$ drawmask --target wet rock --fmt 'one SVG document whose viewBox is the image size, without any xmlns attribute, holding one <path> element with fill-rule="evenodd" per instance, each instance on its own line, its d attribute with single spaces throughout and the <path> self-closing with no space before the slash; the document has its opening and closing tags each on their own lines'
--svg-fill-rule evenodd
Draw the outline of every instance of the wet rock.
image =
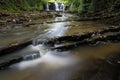
<svg viewBox="0 0 120 80">
<path fill-rule="evenodd" d="M 62 17 L 62 15 L 60 14 L 56 14 L 56 17 Z"/>
<path fill-rule="evenodd" d="M 120 66 L 120 52 L 116 52 L 112 53 L 112 54 L 107 56 L 106 58 L 106 62 L 112 65 L 116 66 Z"/>
<path fill-rule="evenodd" d="M 9 13 L 1 12 L 0 13 L 0 17 L 6 17 L 11 15 Z"/>
<path fill-rule="evenodd" d="M 20 58 L 16 58 L 11 60 L 5 61 L 7 62 L 0 63 L 0 70 L 6 69 L 7 68 L 11 65 L 22 61 L 24 59 L 22 57 L 18 57 Z"/>
<path fill-rule="evenodd" d="M 0 11 L 0 20 L 6 21 L 7 22 L 3 23 L 0 22 L 1 25 L 9 24 L 7 25 L 12 24 L 20 24 L 28 22 L 26 23 L 28 23 L 32 21 L 33 20 L 41 19 L 46 18 L 53 18 L 55 14 L 56 13 L 45 12 L 33 11 L 29 12 L 31 11 L 27 12 L 29 11 L 25 12 L 19 13 L 7 13 L 9 12 L 1 13 Z"/>
<path fill-rule="evenodd" d="M 115 34 L 106 36 L 101 36 L 104 34 L 110 32 L 114 33 L 115 32 L 119 32 L 120 31 L 120 27 L 113 27 L 111 28 L 106 29 L 102 30 L 101 30 L 94 32 L 86 33 L 81 35 L 77 35 L 65 36 L 57 38 L 52 39 L 44 43 L 47 45 L 52 45 L 53 46 L 55 44 L 59 44 L 69 42 L 79 42 L 85 40 L 85 39 L 88 40 L 92 39 L 90 43 L 93 44 L 94 44 L 99 41 L 101 41 L 99 42 L 104 41 L 105 42 L 109 40 L 112 41 L 116 41 L 114 40 L 119 41 L 120 40 L 119 37 L 120 39 L 119 34 Z M 98 35 L 100 37 L 94 38 L 94 37 Z"/>
<path fill-rule="evenodd" d="M 15 23 L 16 23 L 16 19 L 12 19 L 12 22 Z"/>
<path fill-rule="evenodd" d="M 6 48 L 1 49 L 0 52 L 0 56 L 3 56 L 14 52 L 20 50 L 29 45 L 32 44 L 32 41 L 30 41 L 20 44 L 12 46 L 10 46 Z"/>
<path fill-rule="evenodd" d="M 77 42 L 71 43 L 67 45 L 60 46 L 51 48 L 53 50 L 63 51 L 75 49 L 76 48 L 82 46 L 82 47 L 90 45 L 89 42 L 90 41 L 79 41 L 81 42 Z"/>
<path fill-rule="evenodd" d="M 66 42 L 76 42 L 83 41 L 83 40 L 92 36 L 92 33 L 86 33 L 88 34 L 79 35 L 65 36 L 58 38 L 53 39 L 45 43 L 48 44 L 52 44 L 50 43 L 54 44 L 58 44 Z"/>
<path fill-rule="evenodd" d="M 119 32 L 120 31 L 120 27 L 113 27 L 111 28 L 105 29 L 98 32 L 99 34 L 103 34 L 109 32 Z"/>
<path fill-rule="evenodd" d="M 112 42 L 119 42 L 120 40 L 120 33 L 116 34 L 114 34 L 106 36 L 101 36 L 97 38 L 93 38 L 87 39 L 81 41 L 73 42 L 67 45 L 60 46 L 56 47 L 55 46 L 50 49 L 54 50 L 59 50 L 60 51 L 69 50 L 73 49 L 77 47 L 90 46 L 94 46 L 98 45 L 102 43 L 102 44 L 109 41 Z M 72 38 L 72 37 L 71 36 L 71 38 Z"/>
<path fill-rule="evenodd" d="M 12 65 L 16 63 L 18 63 L 22 61 L 26 61 L 33 60 L 39 58 L 40 58 L 40 53 L 35 53 L 27 55 L 26 55 L 18 57 L 19 58 L 15 58 L 2 62 L 4 63 L 0 63 L 0 70 L 6 69 L 7 68 Z"/>
</svg>

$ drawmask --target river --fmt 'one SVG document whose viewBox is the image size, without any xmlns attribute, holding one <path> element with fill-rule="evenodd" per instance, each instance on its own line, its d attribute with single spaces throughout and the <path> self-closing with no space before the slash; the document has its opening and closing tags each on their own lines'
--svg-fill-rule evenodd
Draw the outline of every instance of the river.
<svg viewBox="0 0 120 80">
<path fill-rule="evenodd" d="M 24 58 L 24 60 L 20 62 L 9 66 L 7 69 L 3 70 L 0 71 L 0 80 L 81 80 L 89 80 L 98 70 L 104 61 L 105 57 L 109 55 L 110 53 L 115 51 L 119 51 L 120 45 L 119 43 L 110 43 L 110 42 L 96 46 L 90 47 L 89 46 L 85 47 L 79 47 L 75 49 L 64 51 L 51 50 L 49 49 L 41 43 L 35 43 L 39 41 L 39 42 L 46 41 L 46 40 L 58 37 L 66 36 L 70 35 L 81 34 L 89 32 L 97 31 L 101 29 L 104 29 L 111 26 L 103 24 L 93 21 L 69 21 L 67 22 L 62 22 L 52 23 L 46 24 L 46 23 L 41 25 L 37 24 L 38 25 L 33 25 L 32 28 L 26 28 L 23 30 L 24 29 L 13 30 L 13 32 L 9 32 L 12 34 L 8 34 L 2 33 L 5 35 L 7 35 L 5 39 L 1 33 L 1 38 L 2 40 L 0 44 L 4 46 L 4 43 L 12 41 L 11 40 L 11 38 L 19 39 L 20 42 L 20 40 L 24 40 L 27 38 L 24 36 L 34 36 L 36 34 L 39 35 L 33 40 L 33 44 L 28 46 L 21 50 L 5 56 L 0 57 L 1 60 L 0 61 L 2 62 L 6 61 L 15 57 L 19 57 L 23 56 Z M 68 17 L 56 18 L 55 21 L 58 20 L 63 20 L 67 18 Z M 33 55 L 32 57 L 26 56 L 27 55 L 31 55 L 29 54 Z M 15 34 L 13 35 L 15 35 L 10 38 L 11 35 Z M 41 55 L 37 55 L 35 54 L 36 53 L 40 54 Z M 32 33 L 34 32 L 35 33 L 34 35 Z M 36 55 L 36 56 L 34 56 L 34 54 Z M 23 37 L 22 39 L 20 38 Z"/>
</svg>

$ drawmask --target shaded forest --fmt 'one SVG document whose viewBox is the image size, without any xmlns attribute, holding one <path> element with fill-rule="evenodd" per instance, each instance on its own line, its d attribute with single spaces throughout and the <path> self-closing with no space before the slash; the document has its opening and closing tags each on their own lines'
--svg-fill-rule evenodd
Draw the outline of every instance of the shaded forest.
<svg viewBox="0 0 120 80">
<path fill-rule="evenodd" d="M 64 1 L 60 0 L 57 0 L 58 2 L 63 1 L 61 2 L 65 3 L 68 8 L 69 11 L 81 13 L 89 13 L 102 12 L 106 12 L 104 11 L 109 12 L 119 12 L 120 8 L 120 0 L 99 0 L 101 1 L 95 0 L 68 0 Z M 7 10 L 43 10 L 43 4 L 44 4 L 50 1 L 51 0 L 33 0 L 35 1 L 31 0 L 1 0 L 0 3 L 0 9 Z"/>
<path fill-rule="evenodd" d="M 86 17 L 90 17 L 90 18 L 92 17 L 94 19 L 106 19 L 106 21 L 105 22 L 113 24 L 113 23 L 117 25 L 119 25 L 120 21 L 120 0 L 99 0 L 101 1 L 95 0 L 65 0 L 67 1 L 60 0 L 56 0 L 57 2 L 61 2 L 65 4 L 66 6 L 67 11 L 70 12 L 78 14 L 79 16 Z M 31 0 L 1 0 L 0 3 L 0 10 L 3 10 L 1 11 L 6 10 L 12 12 L 30 11 L 40 11 L 44 10 L 44 9 L 43 5 L 50 1 L 51 0 L 33 0 L 35 1 Z"/>
<path fill-rule="evenodd" d="M 104 20 L 104 22 L 106 22 L 110 24 L 114 24 L 119 25 L 120 21 L 120 0 L 99 0 L 101 1 L 95 0 L 78 0 L 80 1 L 76 0 L 74 0 L 70 3 L 70 2 L 69 0 L 70 5 L 69 3 L 70 7 L 69 10 L 73 12 L 77 12 L 79 14 L 77 15 L 82 15 L 82 16 L 84 15 L 86 17 L 93 17 L 93 19 L 97 19 L 101 20 L 100 19 Z"/>
<path fill-rule="evenodd" d="M 15 11 L 24 11 L 29 10 L 27 11 L 34 10 L 42 10 L 43 8 L 43 4 L 46 2 L 43 0 L 1 0 L 0 3 L 0 9 L 2 10 Z"/>
</svg>

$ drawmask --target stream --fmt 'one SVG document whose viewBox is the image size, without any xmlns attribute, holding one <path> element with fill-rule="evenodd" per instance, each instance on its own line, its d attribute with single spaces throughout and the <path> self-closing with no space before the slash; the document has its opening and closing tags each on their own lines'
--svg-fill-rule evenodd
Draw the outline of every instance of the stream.
<svg viewBox="0 0 120 80">
<path fill-rule="evenodd" d="M 95 75 L 107 56 L 112 52 L 117 51 L 119 51 L 120 47 L 120 43 L 113 43 L 109 42 L 95 46 L 91 47 L 87 46 L 83 47 L 78 47 L 74 49 L 65 51 L 62 51 L 52 50 L 45 46 L 43 42 L 48 40 L 51 39 L 60 37 L 64 36 L 80 34 L 97 31 L 103 29 L 104 29 L 111 26 L 103 24 L 93 21 L 67 21 L 69 22 L 65 22 L 49 23 L 50 24 L 45 23 L 41 25 L 42 24 L 31 25 L 33 26 L 29 28 L 29 31 L 27 27 L 23 29 L 15 28 L 15 30 L 8 32 L 12 34 L 8 34 L 4 33 L 0 34 L 1 38 L 1 46 L 7 45 L 7 43 L 13 43 L 18 40 L 21 41 L 25 41 L 23 40 L 29 39 L 29 37 L 33 36 L 37 34 L 38 36 L 33 40 L 33 44 L 29 45 L 21 50 L 14 52 L 14 53 L 3 56 L 0 57 L 0 63 L 4 62 L 5 61 L 10 60 L 17 57 L 23 57 L 23 60 L 20 62 L 10 65 L 7 69 L 3 70 L 0 71 L 0 80 L 88 80 Z M 63 16 L 65 17 L 58 17 L 54 19 L 54 21 L 67 19 L 68 17 Z M 14 38 L 14 40 L 10 40 L 13 38 Z M 9 36 L 14 35 L 11 37 Z M 26 38 L 27 35 L 28 38 Z M 2 36 L 5 35 L 7 36 Z"/>
</svg>

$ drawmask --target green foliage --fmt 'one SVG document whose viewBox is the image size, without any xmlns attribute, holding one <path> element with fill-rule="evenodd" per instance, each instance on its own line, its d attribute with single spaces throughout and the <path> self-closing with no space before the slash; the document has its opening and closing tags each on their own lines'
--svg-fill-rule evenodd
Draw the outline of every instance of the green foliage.
<svg viewBox="0 0 120 80">
<path fill-rule="evenodd" d="M 69 0 L 69 2 L 68 2 L 70 6 L 70 11 L 77 12 L 85 12 L 86 10 L 86 5 L 88 4 L 84 4 L 84 0 L 72 0 L 74 1 Z"/>
<path fill-rule="evenodd" d="M 42 10 L 43 8 L 43 3 L 47 1 L 41 0 L 2 0 L 2 2 L 0 2 L 0 9 L 2 10 L 6 10 L 16 12 L 30 10 Z"/>
<path fill-rule="evenodd" d="M 68 3 L 70 6 L 69 10 L 74 12 L 85 13 L 91 13 L 98 12 L 106 10 L 111 10 L 112 11 L 116 9 L 114 8 L 118 9 L 115 7 L 118 7 L 119 9 L 120 5 L 120 0 L 68 0 Z"/>
<path fill-rule="evenodd" d="M 67 6 L 68 6 L 70 11 L 74 12 L 85 13 L 93 13 L 102 11 L 106 10 L 113 11 L 120 7 L 120 0 L 1 0 L 0 3 L 0 9 L 13 11 L 17 11 L 30 10 L 42 10 L 43 8 L 43 4 L 47 2 L 51 1 L 55 2 L 54 1 L 63 3 Z"/>
</svg>

